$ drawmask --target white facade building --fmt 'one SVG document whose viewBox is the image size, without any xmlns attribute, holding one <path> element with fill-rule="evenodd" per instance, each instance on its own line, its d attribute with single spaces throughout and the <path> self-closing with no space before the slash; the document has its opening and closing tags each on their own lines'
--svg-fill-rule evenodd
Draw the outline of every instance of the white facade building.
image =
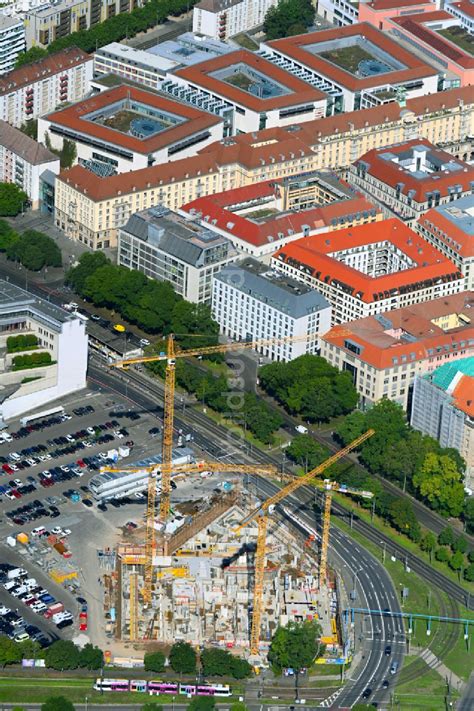
<svg viewBox="0 0 474 711">
<path fill-rule="evenodd" d="M 317 7 L 317 14 L 337 26 L 344 26 L 353 24 L 358 22 L 359 11 L 358 7 L 358 3 L 350 2 L 348 0 L 318 0 Z"/>
<path fill-rule="evenodd" d="M 18 128 L 27 121 L 38 117 L 53 110 L 61 103 L 80 101 L 90 89 L 93 67 L 92 57 L 76 47 L 71 47 L 49 56 L 35 63 L 17 68 L 0 78 L 0 119 Z"/>
<path fill-rule="evenodd" d="M 19 130 L 0 120 L 0 182 L 14 183 L 28 195 L 33 209 L 38 209 L 40 201 L 40 177 L 47 169 L 57 176 L 60 171 L 60 161 L 58 157 L 42 145 Z"/>
<path fill-rule="evenodd" d="M 223 40 L 263 24 L 268 9 L 278 4 L 278 0 L 202 0 L 193 8 L 193 31 L 198 32 L 216 39 Z"/>
<path fill-rule="evenodd" d="M 0 76 L 14 69 L 17 57 L 25 50 L 25 28 L 23 23 L 19 18 L 13 17 L 7 17 L 0 14 Z"/>
<path fill-rule="evenodd" d="M 250 257 L 239 264 L 227 267 L 214 277 L 213 284 L 212 307 L 214 317 L 219 324 L 221 333 L 237 341 L 300 336 L 308 336 L 307 340 L 269 345 L 259 349 L 262 354 L 274 360 L 288 361 L 307 353 L 316 353 L 319 349 L 319 336 L 329 330 L 331 322 L 331 307 L 328 301 L 318 292 L 302 285 L 294 280 L 270 271 L 268 267 Z"/>
<path fill-rule="evenodd" d="M 187 300 L 196 303 L 211 302 L 212 278 L 224 267 L 237 259 L 238 253 L 227 239 L 210 231 L 198 221 L 186 218 L 161 207 L 156 207 L 132 215 L 124 227 L 119 230 L 118 245 L 118 264 L 122 266 L 140 271 L 150 278 L 171 283 L 175 291 Z"/>
<path fill-rule="evenodd" d="M 0 420 L 8 420 L 86 387 L 86 379 L 88 352 L 88 342 L 84 320 L 75 314 L 71 314 L 61 308 L 35 296 L 3 279 L 0 283 Z M 17 355 L 49 352 L 51 356 L 51 364 L 27 369 L 15 369 L 14 360 Z M 8 337 L 29 334 L 37 337 L 37 349 L 30 351 L 8 353 L 7 344 Z"/>
</svg>

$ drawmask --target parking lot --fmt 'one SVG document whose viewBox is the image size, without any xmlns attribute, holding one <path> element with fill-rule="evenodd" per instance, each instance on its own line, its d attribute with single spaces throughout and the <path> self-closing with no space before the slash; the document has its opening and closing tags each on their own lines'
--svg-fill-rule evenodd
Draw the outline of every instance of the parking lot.
<svg viewBox="0 0 474 711">
<path fill-rule="evenodd" d="M 108 572 L 104 551 L 112 550 L 123 534 L 123 528 L 131 521 L 140 524 L 144 519 L 145 506 L 143 499 L 134 498 L 97 504 L 88 491 L 88 482 L 104 463 L 109 449 L 130 448 L 129 456 L 122 460 L 123 466 L 161 451 L 161 423 L 153 413 L 130 410 L 125 402 L 104 392 L 89 390 L 62 402 L 65 414 L 47 417 L 22 429 L 20 423 L 10 423 L 8 432 L 12 440 L 0 444 L 2 515 L 0 521 L 0 546 L 2 563 L 27 569 L 27 579 L 33 578 L 37 583 L 30 589 L 20 593 L 21 597 L 14 597 L 0 585 L 0 604 L 24 618 L 19 625 L 20 631 L 31 636 L 44 634 L 50 640 L 56 637 L 71 638 L 80 633 L 86 634 L 93 643 L 106 650 L 114 642 L 105 632 L 103 603 L 104 595 L 104 573 Z M 214 477 L 205 480 L 198 477 L 191 477 L 179 484 L 172 497 L 175 503 L 207 496 L 216 485 Z M 41 603 L 50 605 L 59 601 L 72 613 L 73 623 L 59 629 L 52 619 L 44 619 Z M 77 576 L 58 584 L 50 577 L 56 569 L 67 574 L 69 570 L 77 572 Z M 7 546 L 7 538 L 14 539 L 21 533 L 28 535 L 28 545 Z M 79 618 L 85 601 L 87 618 Z M 14 635 L 18 631 L 6 625 L 5 630 Z M 0 580 L 9 574 L 7 569 L 0 571 Z M 53 596 L 54 602 L 50 603 L 45 595 Z M 203 456 L 197 448 L 196 455 Z M 66 558 L 61 552 L 65 548 Z"/>
</svg>

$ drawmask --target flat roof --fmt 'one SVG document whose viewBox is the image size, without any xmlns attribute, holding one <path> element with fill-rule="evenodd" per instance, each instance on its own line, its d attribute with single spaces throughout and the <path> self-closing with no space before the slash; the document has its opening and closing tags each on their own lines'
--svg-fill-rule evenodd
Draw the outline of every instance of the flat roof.
<svg viewBox="0 0 474 711">
<path fill-rule="evenodd" d="M 394 40 L 368 23 L 364 22 L 328 30 L 322 30 L 307 34 L 293 36 L 268 42 L 268 47 L 288 57 L 333 82 L 354 92 L 359 90 L 372 88 L 388 84 L 395 85 L 438 74 L 437 71 L 403 48 Z M 371 76 L 359 77 L 317 54 L 309 50 L 325 43 L 350 38 L 357 39 L 359 37 L 368 41 L 386 55 L 393 58 L 406 67 L 384 73 Z"/>
<path fill-rule="evenodd" d="M 188 32 L 178 36 L 176 39 L 159 43 L 149 48 L 145 52 L 150 55 L 155 56 L 174 63 L 181 66 L 188 66 L 196 64 L 214 57 L 224 55 L 234 51 L 233 47 L 226 43 L 197 33 Z"/>
<path fill-rule="evenodd" d="M 343 229 L 320 235 L 311 236 L 289 243 L 274 254 L 272 259 L 301 269 L 318 280 L 344 288 L 347 294 L 364 302 L 369 303 L 389 298 L 391 294 L 403 292 L 407 287 L 422 287 L 422 282 L 460 279 L 461 275 L 456 266 L 429 243 L 396 218 Z M 415 266 L 400 271 L 377 277 L 370 276 L 341 262 L 333 253 L 343 252 L 353 248 L 373 245 L 382 242 L 389 243 L 402 252 Z"/>
<path fill-rule="evenodd" d="M 153 52 L 127 46 L 117 42 L 113 42 L 98 49 L 95 53 L 95 57 L 101 57 L 116 58 L 121 60 L 134 66 L 138 66 L 149 71 L 153 70 L 165 76 L 166 72 L 181 66 L 176 62 L 159 55 L 157 57 Z"/>
<path fill-rule="evenodd" d="M 23 310 L 28 310 L 41 316 L 52 322 L 57 326 L 64 323 L 73 321 L 82 320 L 78 316 L 15 285 L 8 281 L 0 279 L 0 320 L 12 313 Z"/>
<path fill-rule="evenodd" d="M 155 92 L 151 92 L 126 84 L 102 92 L 97 95 L 47 115 L 47 120 L 54 124 L 67 128 L 85 136 L 91 136 L 112 145 L 117 145 L 138 153 L 146 154 L 159 150 L 222 122 L 221 118 L 179 102 Z M 140 139 L 105 125 L 89 120 L 89 115 L 93 113 L 97 114 L 118 102 L 127 100 L 135 101 L 178 117 L 180 122 L 145 139 Z"/>
<path fill-rule="evenodd" d="M 462 292 L 456 294 L 367 317 L 333 327 L 322 336 L 323 340 L 347 351 L 354 357 L 353 345 L 359 348 L 357 358 L 379 369 L 383 369 L 436 357 L 441 353 L 455 356 L 468 346 L 474 346 L 474 327 L 470 324 L 471 312 L 474 308 L 474 292 Z M 443 330 L 434 322 L 444 316 L 453 314 L 462 315 L 462 325 L 449 330 Z M 350 350 L 345 344 L 349 342 L 352 346 Z"/>
<path fill-rule="evenodd" d="M 190 83 L 222 97 L 233 103 L 241 105 L 254 111 L 259 111 L 275 109 L 323 100 L 327 98 L 325 94 L 268 61 L 247 50 L 238 50 L 180 70 L 174 74 Z M 229 83 L 215 74 L 227 68 L 231 68 L 237 65 L 245 66 L 267 79 L 284 87 L 286 93 L 265 98 L 253 95 L 247 91 Z"/>
</svg>

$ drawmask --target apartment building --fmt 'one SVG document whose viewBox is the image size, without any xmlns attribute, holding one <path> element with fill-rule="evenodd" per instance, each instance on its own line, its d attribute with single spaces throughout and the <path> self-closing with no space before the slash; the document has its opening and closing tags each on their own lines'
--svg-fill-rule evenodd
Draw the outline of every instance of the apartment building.
<svg viewBox="0 0 474 711">
<path fill-rule="evenodd" d="M 415 429 L 438 440 L 442 447 L 456 449 L 466 462 L 464 485 L 471 494 L 474 487 L 474 356 L 441 365 L 432 372 L 415 378 L 410 423 Z"/>
<path fill-rule="evenodd" d="M 336 231 L 326 235 L 323 241 L 320 236 L 307 237 L 287 245 L 272 256 L 271 263 L 272 268 L 322 293 L 333 306 L 332 317 L 333 323 L 343 323 L 461 291 L 464 285 L 463 276 L 456 266 L 435 248 L 397 219 L 389 219 L 384 221 Z"/>
<path fill-rule="evenodd" d="M 359 224 L 364 224 L 382 219 L 382 212 L 334 174 L 327 170 L 258 183 L 217 194 L 202 197 L 182 207 L 182 212 L 202 220 L 211 231 L 226 237 L 239 251 L 267 261 L 274 252 L 289 243 L 301 238 Z"/>
<path fill-rule="evenodd" d="M 417 139 L 391 146 L 387 149 L 375 149 L 362 156 L 350 167 L 350 181 L 368 195 L 383 209 L 386 216 L 397 216 L 409 225 L 414 225 L 417 219 L 431 208 L 451 203 L 465 196 L 474 194 L 474 167 L 444 151 L 438 149 L 428 141 Z"/>
<path fill-rule="evenodd" d="M 463 292 L 375 315 L 339 326 L 335 326 L 321 338 L 321 355 L 341 371 L 349 371 L 360 396 L 360 403 L 363 408 L 369 407 L 382 398 L 391 399 L 409 410 L 416 377 L 434 371 L 441 365 L 474 355 L 474 329 L 471 322 L 471 310 L 474 306 L 474 293 Z"/>
<path fill-rule="evenodd" d="M 2 352 L 0 359 L 0 390 L 1 394 L 0 419 L 5 421 L 86 387 L 86 381 L 88 346 L 84 320 L 4 280 L 0 280 L 0 344 Z M 14 364 L 15 355 L 25 355 L 44 351 L 51 355 L 51 364 L 25 370 Z M 37 350 L 10 353 L 7 346 L 7 337 L 28 334 L 37 337 Z"/>
<path fill-rule="evenodd" d="M 263 24 L 267 11 L 272 7 L 278 4 L 278 0 L 201 0 L 193 9 L 193 31 L 216 39 L 223 40 L 243 32 L 250 30 Z"/>
<path fill-rule="evenodd" d="M 229 241 L 209 230 L 197 220 L 186 219 L 164 207 L 155 207 L 132 215 L 118 233 L 118 264 L 141 272 L 150 278 L 171 283 L 175 291 L 185 299 L 194 303 L 210 303 L 212 292 L 212 278 L 224 267 L 237 259 L 238 254 Z"/>
<path fill-rule="evenodd" d="M 340 27 L 357 23 L 360 17 L 359 3 L 350 2 L 349 0 L 318 0 L 317 5 L 317 14 L 322 17 L 334 25 Z"/>
<path fill-rule="evenodd" d="M 279 39 L 261 44 L 260 55 L 277 66 L 294 74 L 329 94 L 328 113 L 340 113 L 378 105 L 397 100 L 403 103 L 409 98 L 414 98 L 436 92 L 438 88 L 438 76 L 437 71 L 382 32 L 366 22 L 347 26 Z"/>
<path fill-rule="evenodd" d="M 368 22 L 379 30 L 387 30 L 387 22 L 392 18 L 401 16 L 408 17 L 419 14 L 432 12 L 438 8 L 440 4 L 439 0 L 433 2 L 430 0 L 372 0 L 369 2 L 359 2 L 358 14 L 360 22 Z"/>
<path fill-rule="evenodd" d="M 58 157 L 42 145 L 0 119 L 0 182 L 15 183 L 27 194 L 33 210 L 38 209 L 41 195 L 41 176 L 46 171 L 50 171 L 53 175 L 58 175 L 60 171 L 60 161 Z"/>
<path fill-rule="evenodd" d="M 454 203 L 433 208 L 420 218 L 415 225 L 416 231 L 454 263 L 464 276 L 464 289 L 470 291 L 474 290 L 474 193 L 458 200 Z"/>
<path fill-rule="evenodd" d="M 133 171 L 194 155 L 200 149 L 223 138 L 223 121 L 218 117 L 134 86 L 120 85 L 43 117 L 38 120 L 38 140 L 44 142 L 47 135 L 54 148 L 61 149 L 65 139 L 75 142 L 78 163 L 90 166 L 105 175 Z"/>
<path fill-rule="evenodd" d="M 93 61 L 90 56 L 78 48 L 70 47 L 31 64 L 15 69 L 0 77 L 0 119 L 18 128 L 28 120 L 34 119 L 53 110 L 61 103 L 79 101 L 89 92 Z"/>
<path fill-rule="evenodd" d="M 319 170 L 347 168 L 362 155 L 370 150 L 420 137 L 438 145 L 447 145 L 453 153 L 459 152 L 467 159 L 474 158 L 474 152 L 469 147 L 469 137 L 474 134 L 474 100 L 471 88 L 465 87 L 407 101 L 404 109 L 395 103 L 304 123 L 295 128 L 291 126 L 268 129 L 254 133 L 238 135 L 207 147 L 198 156 L 118 176 L 99 178 L 81 165 L 61 174 L 56 181 L 55 202 L 56 223 L 70 238 L 79 240 L 93 249 L 116 244 L 117 228 L 126 222 L 131 213 L 160 203 L 174 211 L 200 197 L 266 181 Z"/>
<path fill-rule="evenodd" d="M 249 257 L 241 262 L 221 270 L 213 279 L 212 305 L 213 316 L 219 324 L 221 333 L 235 341 L 309 336 L 301 341 L 269 344 L 256 349 L 261 354 L 273 360 L 289 361 L 306 353 L 315 353 L 319 351 L 319 336 L 329 330 L 331 322 L 331 307 L 328 301 L 318 292 L 278 273 L 271 270 L 265 265 Z"/>
<path fill-rule="evenodd" d="M 25 49 L 25 28 L 23 22 L 17 17 L 10 17 L 0 14 L 0 76 L 14 69 L 17 58 Z"/>
</svg>

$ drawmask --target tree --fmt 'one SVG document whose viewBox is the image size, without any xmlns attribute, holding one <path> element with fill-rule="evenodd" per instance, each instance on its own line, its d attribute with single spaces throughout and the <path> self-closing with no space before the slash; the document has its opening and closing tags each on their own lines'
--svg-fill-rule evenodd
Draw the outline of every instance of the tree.
<svg viewBox="0 0 474 711">
<path fill-rule="evenodd" d="M 38 130 L 38 123 L 37 119 L 29 119 L 24 122 L 20 127 L 20 129 L 24 134 L 37 141 Z"/>
<path fill-rule="evenodd" d="M 298 33 L 305 32 L 314 21 L 315 9 L 310 0 L 281 0 L 279 4 L 269 9 L 265 17 L 264 24 L 264 31 L 268 40 L 277 39 L 283 37 L 291 36 L 294 30 Z"/>
<path fill-rule="evenodd" d="M 465 525 L 466 531 L 471 534 L 474 533 L 474 496 L 466 498 L 464 506 L 463 514 L 463 518 Z"/>
<path fill-rule="evenodd" d="M 470 563 L 466 568 L 464 572 L 464 578 L 469 582 L 474 582 L 474 563 Z"/>
<path fill-rule="evenodd" d="M 98 269 L 103 266 L 110 263 L 110 262 L 103 252 L 86 252 L 81 255 L 79 259 L 79 263 L 76 267 L 72 267 L 68 272 L 66 276 L 66 282 L 75 292 L 81 296 L 84 295 L 85 286 L 87 278 L 91 275 Z"/>
<path fill-rule="evenodd" d="M 430 453 L 427 454 L 421 467 L 415 474 L 413 478 L 413 484 L 423 497 L 427 499 L 431 506 L 445 516 L 459 516 L 463 510 L 464 500 L 464 487 L 455 462 L 449 456 Z"/>
<path fill-rule="evenodd" d="M 9 248 L 16 242 L 18 241 L 19 237 L 18 233 L 14 231 L 7 221 L 3 220 L 0 220 L 0 251 L 4 252 Z"/>
<path fill-rule="evenodd" d="M 237 679 L 242 679 L 251 675 L 252 671 L 251 665 L 245 660 L 239 657 L 235 657 L 227 650 L 215 648 L 209 648 L 202 651 L 200 658 L 202 668 L 204 676 L 232 676 Z"/>
<path fill-rule="evenodd" d="M 0 183 L 0 216 L 16 216 L 25 208 L 28 202 L 28 195 L 14 183 Z"/>
<path fill-rule="evenodd" d="M 438 538 L 438 543 L 441 545 L 446 545 L 451 546 L 454 541 L 454 537 L 453 530 L 448 526 L 439 533 Z"/>
<path fill-rule="evenodd" d="M 315 659 L 323 653 L 325 647 L 320 643 L 321 627 L 316 621 L 306 621 L 302 623 L 290 622 L 286 627 L 278 627 L 272 639 L 268 655 L 268 659 L 276 669 L 291 668 L 299 670 L 303 668 L 311 666 Z"/>
<path fill-rule="evenodd" d="M 430 561 L 432 560 L 432 556 L 434 551 L 436 547 L 436 536 L 429 530 L 422 538 L 420 542 L 420 546 L 424 551 L 428 552 L 430 557 Z"/>
<path fill-rule="evenodd" d="M 15 642 L 4 635 L 0 635 L 0 663 L 3 668 L 7 665 L 16 663 L 20 662 L 22 658 L 20 645 Z"/>
<path fill-rule="evenodd" d="M 163 653 L 158 651 L 159 652 L 153 652 L 145 653 L 144 658 L 144 667 L 146 671 L 161 672 L 163 671 L 165 667 L 166 657 Z"/>
<path fill-rule="evenodd" d="M 40 60 L 49 55 L 47 50 L 37 46 L 33 46 L 28 50 L 20 54 L 17 58 L 15 64 L 15 69 L 20 67 Z"/>
<path fill-rule="evenodd" d="M 62 150 L 60 152 L 60 164 L 62 169 L 67 169 L 72 167 L 77 156 L 76 144 L 72 141 L 64 138 Z"/>
<path fill-rule="evenodd" d="M 27 230 L 6 249 L 8 259 L 19 261 L 26 268 L 34 271 L 38 271 L 46 266 L 59 267 L 62 263 L 61 251 L 55 242 L 46 234 L 33 230 Z"/>
<path fill-rule="evenodd" d="M 46 649 L 45 656 L 45 663 L 46 667 L 58 670 L 76 669 L 79 665 L 80 654 L 79 650 L 72 641 L 62 640 L 56 640 L 51 646 Z"/>
<path fill-rule="evenodd" d="M 79 667 L 91 670 L 101 669 L 104 659 L 102 650 L 96 647 L 89 643 L 88 643 L 80 650 L 79 657 Z"/>
<path fill-rule="evenodd" d="M 252 674 L 252 667 L 248 661 L 240 657 L 232 656 L 231 671 L 231 675 L 236 679 L 242 679 L 250 677 Z"/>
<path fill-rule="evenodd" d="M 449 562 L 449 566 L 455 571 L 459 571 L 464 567 L 464 563 L 465 563 L 463 554 L 459 551 L 456 551 L 452 556 Z"/>
<path fill-rule="evenodd" d="M 215 708 L 216 702 L 215 697 L 195 696 L 187 706 L 188 711 L 211 711 Z"/>
<path fill-rule="evenodd" d="M 449 551 L 444 547 L 440 548 L 438 548 L 435 553 L 435 557 L 437 561 L 444 562 L 448 562 L 450 557 L 449 555 Z"/>
<path fill-rule="evenodd" d="M 466 539 L 462 536 L 457 537 L 452 544 L 452 548 L 453 552 L 459 552 L 463 554 L 467 552 L 468 547 L 468 543 Z"/>
<path fill-rule="evenodd" d="M 296 435 L 292 440 L 291 443 L 286 449 L 287 456 L 293 461 L 300 465 L 307 467 L 309 471 L 324 461 L 328 455 L 328 450 L 316 441 L 310 436 L 306 434 Z"/>
<path fill-rule="evenodd" d="M 150 702 L 145 704 L 141 707 L 141 711 L 163 711 L 163 706 L 158 704 L 154 702 Z"/>
<path fill-rule="evenodd" d="M 41 705 L 41 711 L 75 711 L 75 706 L 68 699 L 63 696 L 56 696 L 50 697 Z"/>
<path fill-rule="evenodd" d="M 195 672 L 196 668 L 196 653 L 194 649 L 190 644 L 183 642 L 177 642 L 171 648 L 169 656 L 169 661 L 170 665 L 174 671 L 184 673 L 186 674 Z"/>
<path fill-rule="evenodd" d="M 391 503 L 389 507 L 388 516 L 391 522 L 395 528 L 404 533 L 412 540 L 416 542 L 420 541 L 421 530 L 413 509 L 412 503 L 401 498 L 395 498 Z"/>
</svg>

